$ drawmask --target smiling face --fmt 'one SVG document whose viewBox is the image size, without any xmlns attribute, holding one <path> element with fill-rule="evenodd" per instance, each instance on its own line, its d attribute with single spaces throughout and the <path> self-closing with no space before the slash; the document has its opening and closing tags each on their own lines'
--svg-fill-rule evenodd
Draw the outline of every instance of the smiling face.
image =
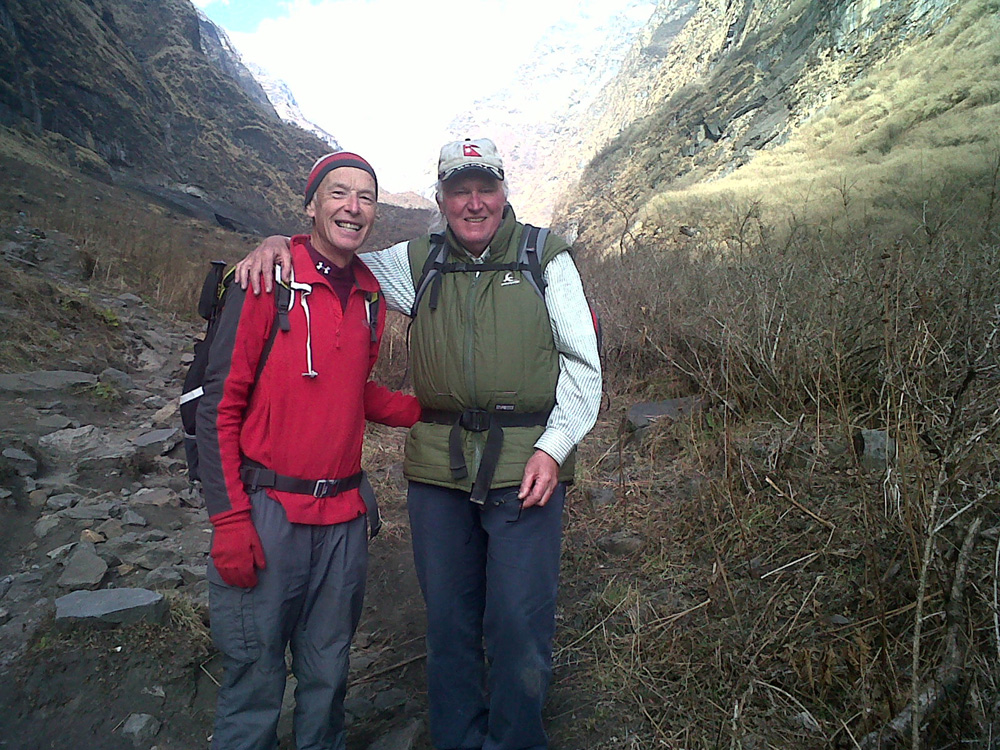
<svg viewBox="0 0 1000 750">
<path fill-rule="evenodd" d="M 474 256 L 480 256 L 490 244 L 502 221 L 506 198 L 501 181 L 483 170 L 473 169 L 460 172 L 442 184 L 439 200 L 439 206 L 454 234 L 464 247 Z"/>
<path fill-rule="evenodd" d="M 306 208 L 307 215 L 313 220 L 311 239 L 314 249 L 339 267 L 345 267 L 368 237 L 373 226 L 376 212 L 376 188 L 374 179 L 367 171 L 353 167 L 339 167 L 329 172 L 318 187 L 313 198 Z"/>
</svg>

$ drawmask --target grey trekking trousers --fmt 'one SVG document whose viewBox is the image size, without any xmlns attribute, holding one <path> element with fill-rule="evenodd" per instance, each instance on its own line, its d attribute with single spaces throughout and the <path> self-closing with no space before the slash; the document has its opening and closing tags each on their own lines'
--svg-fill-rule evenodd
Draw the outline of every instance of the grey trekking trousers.
<svg viewBox="0 0 1000 750">
<path fill-rule="evenodd" d="M 297 750 L 342 750 L 346 747 L 343 704 L 347 683 L 350 644 L 361 615 L 368 561 L 366 516 L 337 525 L 317 526 L 289 523 L 283 507 L 260 490 L 252 495 L 252 518 L 264 550 L 266 568 L 258 571 L 258 584 L 249 590 L 225 585 L 209 559 L 211 638 L 223 656 L 224 678 L 218 694 L 212 750 L 274 750 L 277 746 L 277 728 L 286 679 L 285 645 L 290 645 L 293 672 L 296 678 L 294 726 Z"/>
</svg>

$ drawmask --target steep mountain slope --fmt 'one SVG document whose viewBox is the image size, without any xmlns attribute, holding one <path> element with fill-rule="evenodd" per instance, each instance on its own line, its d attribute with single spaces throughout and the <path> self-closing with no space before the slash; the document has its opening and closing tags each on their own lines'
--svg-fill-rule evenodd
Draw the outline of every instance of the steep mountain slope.
<svg viewBox="0 0 1000 750">
<path fill-rule="evenodd" d="M 497 141 L 511 178 L 512 198 L 520 216 L 537 223 L 548 224 L 560 185 L 554 178 L 562 173 L 579 169 L 583 166 L 581 147 L 589 138 L 581 128 L 586 127 L 587 116 L 603 86 L 615 76 L 635 38 L 656 6 L 654 0 L 629 0 L 623 3 L 590 0 L 579 4 L 573 16 L 547 30 L 536 46 L 530 60 L 520 67 L 508 86 L 475 102 L 473 108 L 453 119 L 443 139 L 485 135 Z M 683 6 L 692 10 L 698 3 L 688 0 Z"/>
<path fill-rule="evenodd" d="M 996 49 L 997 3 L 946 0 L 870 0 L 778 3 L 767 0 L 734 0 L 725 4 L 701 1 L 693 14 L 685 18 L 686 4 L 662 1 L 614 81 L 605 88 L 579 129 L 589 135 L 579 151 L 590 161 L 577 187 L 566 194 L 559 216 L 563 230 L 593 247 L 608 247 L 622 230 L 621 215 L 636 217 L 655 196 L 726 176 L 755 175 L 756 190 L 765 198 L 771 178 L 745 168 L 765 152 L 794 153 L 803 179 L 815 180 L 824 169 L 810 163 L 835 139 L 845 153 L 827 154 L 831 183 L 838 181 L 847 152 L 868 163 L 886 156 L 899 136 L 926 121 L 951 119 L 957 139 L 966 144 L 991 140 L 988 111 L 1000 98 Z M 875 93 L 862 112 L 846 113 L 847 103 Z M 568 169 L 559 175 L 567 183 L 575 177 Z M 812 141 L 819 126 L 824 133 L 819 143 Z M 744 183 L 744 196 L 755 187 Z M 973 119 L 982 127 L 968 128 Z"/>
<path fill-rule="evenodd" d="M 248 63 L 247 68 L 253 76 L 255 82 L 264 92 L 270 106 L 273 106 L 281 119 L 294 124 L 324 141 L 333 150 L 342 150 L 335 137 L 314 123 L 307 119 L 301 111 L 293 93 L 285 82 L 272 76 L 268 72 L 252 63 Z"/>
<path fill-rule="evenodd" d="M 301 214 L 299 197 L 303 169 L 331 147 L 313 135 L 281 122 L 261 91 L 255 96 L 247 95 L 248 79 L 238 83 L 232 76 L 242 74 L 232 66 L 218 37 L 206 31 L 188 0 L 138 0 L 126 3 L 114 0 L 9 0 L 0 7 L 0 123 L 43 138 L 50 148 L 61 150 L 70 164 L 106 179 L 141 187 L 195 216 L 221 216 L 229 225 L 257 231 L 295 228 Z"/>
</svg>

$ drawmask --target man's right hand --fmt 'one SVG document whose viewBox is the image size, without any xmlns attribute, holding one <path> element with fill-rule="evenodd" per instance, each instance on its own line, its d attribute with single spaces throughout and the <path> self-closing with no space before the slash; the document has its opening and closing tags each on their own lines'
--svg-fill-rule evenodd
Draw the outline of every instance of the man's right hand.
<svg viewBox="0 0 1000 750">
<path fill-rule="evenodd" d="M 276 262 L 282 269 L 282 280 L 287 283 L 290 279 L 291 257 L 289 246 L 289 241 L 287 237 L 273 235 L 268 237 L 254 250 L 236 265 L 235 279 L 245 291 L 249 283 L 255 295 L 259 295 L 263 284 L 263 289 L 268 293 L 272 292 L 274 281 L 274 270 Z"/>
</svg>

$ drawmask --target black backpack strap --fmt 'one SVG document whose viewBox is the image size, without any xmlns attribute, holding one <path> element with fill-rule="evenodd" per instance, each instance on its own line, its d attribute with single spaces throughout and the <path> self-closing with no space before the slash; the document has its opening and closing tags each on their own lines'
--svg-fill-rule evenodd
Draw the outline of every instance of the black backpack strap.
<svg viewBox="0 0 1000 750">
<path fill-rule="evenodd" d="M 254 381 L 254 387 L 263 370 L 268 358 L 279 329 L 284 332 L 290 331 L 289 313 L 293 302 L 293 296 L 291 288 L 280 281 L 279 277 L 276 293 L 276 312 L 269 336 L 264 347 L 255 372 Z"/>
<path fill-rule="evenodd" d="M 440 286 L 440 267 L 447 256 L 447 250 L 444 235 L 440 233 L 430 235 L 430 248 L 419 278 L 415 286 L 415 293 L 413 305 L 410 314 L 411 318 L 415 317 L 420 302 L 429 285 L 436 281 L 435 286 L 432 290 L 431 303 L 431 309 L 436 309 Z"/>
<path fill-rule="evenodd" d="M 370 343 L 374 346 L 377 342 L 377 334 L 378 318 L 381 296 L 379 292 L 371 292 L 366 294 L 366 306 L 368 319 L 368 323 L 370 328 Z"/>
<path fill-rule="evenodd" d="M 547 228 L 539 228 L 526 223 L 522 237 L 519 251 L 518 260 L 522 267 L 527 267 L 527 274 L 526 278 L 541 298 L 544 299 L 547 282 L 545 282 L 539 255 L 539 248 L 543 248 L 549 231 Z"/>
</svg>

